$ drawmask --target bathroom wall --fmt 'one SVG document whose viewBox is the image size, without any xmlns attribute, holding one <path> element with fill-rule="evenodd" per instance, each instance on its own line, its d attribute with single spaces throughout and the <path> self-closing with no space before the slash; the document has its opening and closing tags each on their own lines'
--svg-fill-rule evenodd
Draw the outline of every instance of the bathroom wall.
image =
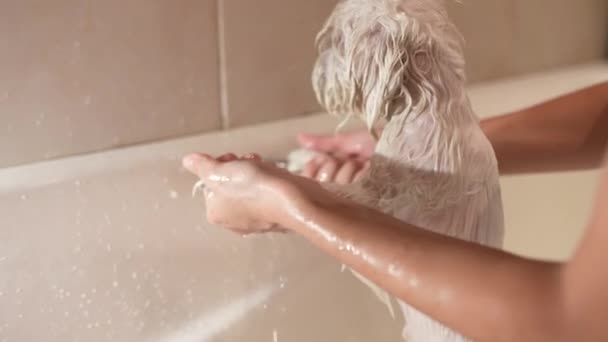
<svg viewBox="0 0 608 342">
<path fill-rule="evenodd" d="M 303 115 L 319 110 L 310 87 L 310 72 L 315 56 L 313 38 L 337 0 L 127 0 L 0 0 L 0 168 L 77 154 Z M 471 83 L 590 61 L 604 57 L 608 35 L 608 0 L 464 0 L 462 4 L 450 0 L 450 13 L 467 40 L 468 75 Z"/>
</svg>

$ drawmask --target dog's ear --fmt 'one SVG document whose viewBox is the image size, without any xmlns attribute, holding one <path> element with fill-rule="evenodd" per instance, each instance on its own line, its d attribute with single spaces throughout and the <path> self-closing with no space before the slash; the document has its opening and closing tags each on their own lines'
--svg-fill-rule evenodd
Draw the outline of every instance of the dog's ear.
<svg viewBox="0 0 608 342">
<path fill-rule="evenodd" d="M 428 74 L 431 70 L 432 65 L 432 61 L 430 57 L 428 52 L 424 51 L 418 51 L 414 53 L 412 63 L 413 63 L 413 67 L 417 69 L 421 74 Z"/>
</svg>

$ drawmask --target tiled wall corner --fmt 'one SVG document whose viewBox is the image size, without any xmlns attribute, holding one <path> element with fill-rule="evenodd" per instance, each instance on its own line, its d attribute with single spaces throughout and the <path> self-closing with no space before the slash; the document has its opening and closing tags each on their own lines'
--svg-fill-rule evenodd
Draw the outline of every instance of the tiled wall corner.
<svg viewBox="0 0 608 342">
<path fill-rule="evenodd" d="M 0 167 L 104 149 L 220 128 L 218 74 L 216 0 L 110 0 L 98 1 L 76 0 L 21 0 L 2 2 L 0 28 Z"/>
<path fill-rule="evenodd" d="M 225 78 L 227 126 L 232 127 L 295 116 L 319 109 L 313 93 L 310 78 L 316 52 L 314 45 L 314 38 L 337 1 L 330 0 L 285 1 L 281 0 L 220 0 L 223 44 Z"/>
</svg>

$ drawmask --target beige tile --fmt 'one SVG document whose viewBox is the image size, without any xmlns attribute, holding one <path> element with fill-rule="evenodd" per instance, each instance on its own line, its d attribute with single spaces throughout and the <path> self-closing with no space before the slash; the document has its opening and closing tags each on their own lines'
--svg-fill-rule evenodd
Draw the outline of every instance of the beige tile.
<svg viewBox="0 0 608 342">
<path fill-rule="evenodd" d="M 484 0 L 469 0 L 461 3 L 454 1 L 448 1 L 450 15 L 466 40 L 465 53 L 467 60 L 467 75 L 470 82 L 496 78 L 512 74 L 514 67 L 512 60 L 515 53 L 514 49 L 515 39 L 514 32 L 514 25 L 515 3 L 511 0 L 488 1 Z"/>
<path fill-rule="evenodd" d="M 2 20 L 0 24 L 0 138 L 0 167 L 90 151 L 204 131 L 220 127 L 218 74 L 216 5 L 214 0 L 134 0 L 130 1 L 112 0 L 96 1 L 74 0 L 24 0 L 7 2 L 2 7 Z"/>
<path fill-rule="evenodd" d="M 319 107 L 314 97 L 310 80 L 312 68 L 316 55 L 314 44 L 314 38 L 337 1 L 331 0 L 287 1 L 275 0 L 234 0 L 219 2 L 223 9 L 223 34 L 224 40 L 227 112 L 230 127 L 293 116 L 317 110 Z"/>
<path fill-rule="evenodd" d="M 597 59 L 604 55 L 608 38 L 608 2 L 604 0 L 538 0 L 534 1 L 518 0 L 516 20 L 517 24 L 518 53 L 514 55 L 516 63 L 517 72 L 529 72 Z"/>
</svg>

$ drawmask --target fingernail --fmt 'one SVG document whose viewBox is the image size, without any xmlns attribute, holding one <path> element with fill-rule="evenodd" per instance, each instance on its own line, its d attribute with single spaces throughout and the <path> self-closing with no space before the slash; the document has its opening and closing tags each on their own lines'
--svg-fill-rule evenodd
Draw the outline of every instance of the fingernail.
<svg viewBox="0 0 608 342">
<path fill-rule="evenodd" d="M 182 161 L 183 166 L 187 169 L 191 171 L 195 171 L 196 169 L 196 165 L 204 158 L 202 155 L 198 154 L 192 154 L 185 156 Z"/>
<path fill-rule="evenodd" d="M 311 136 L 304 134 L 300 134 L 298 137 L 298 139 L 300 143 L 301 146 L 308 149 L 312 148 L 314 145 L 314 140 Z"/>
</svg>

